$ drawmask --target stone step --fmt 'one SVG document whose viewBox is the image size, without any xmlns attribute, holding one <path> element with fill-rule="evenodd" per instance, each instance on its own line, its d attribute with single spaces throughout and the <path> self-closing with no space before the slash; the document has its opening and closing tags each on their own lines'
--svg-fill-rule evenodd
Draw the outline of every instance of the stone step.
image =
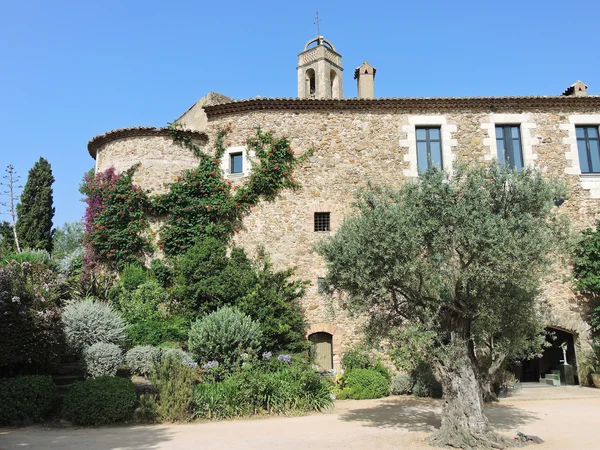
<svg viewBox="0 0 600 450">
<path fill-rule="evenodd" d="M 84 379 L 83 375 L 73 374 L 69 375 L 56 375 L 52 377 L 53 379 L 54 384 L 58 386 L 69 385 L 73 384 L 75 381 L 79 381 Z"/>
<path fill-rule="evenodd" d="M 65 364 L 60 364 L 55 370 L 57 375 L 84 374 L 85 372 L 84 368 L 81 364 L 77 363 L 69 363 Z"/>
</svg>

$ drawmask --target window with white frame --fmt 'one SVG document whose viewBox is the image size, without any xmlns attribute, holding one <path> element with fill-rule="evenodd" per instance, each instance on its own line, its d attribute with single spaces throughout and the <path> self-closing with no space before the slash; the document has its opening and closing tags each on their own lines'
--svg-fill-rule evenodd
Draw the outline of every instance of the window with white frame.
<svg viewBox="0 0 600 450">
<path fill-rule="evenodd" d="M 230 173 L 233 174 L 239 174 L 243 173 L 243 155 L 242 151 L 237 153 L 231 153 L 230 156 Z"/>
<path fill-rule="evenodd" d="M 402 132 L 406 133 L 406 138 L 399 141 L 399 146 L 407 148 L 404 160 L 409 166 L 402 171 L 406 177 L 416 177 L 431 165 L 435 165 L 442 168 L 449 173 L 452 173 L 453 165 L 456 155 L 453 149 L 458 143 L 453 135 L 457 130 L 456 124 L 448 123 L 445 115 L 425 115 L 421 116 L 407 116 L 407 123 L 403 124 L 401 128 Z"/>
<path fill-rule="evenodd" d="M 249 155 L 245 147 L 241 146 L 227 148 L 221 159 L 221 167 L 226 178 L 236 179 L 236 178 L 249 176 L 251 171 L 251 163 L 249 158 L 253 157 L 253 153 Z"/>
<path fill-rule="evenodd" d="M 442 168 L 443 166 L 442 157 L 441 134 L 440 127 L 416 127 L 416 134 L 417 156 L 419 174 L 422 173 L 433 167 Z"/>
<path fill-rule="evenodd" d="M 496 133 L 496 142 L 499 162 L 519 171 L 523 169 L 523 159 L 521 141 L 520 125 L 496 125 L 495 129 Z"/>
<path fill-rule="evenodd" d="M 599 126 L 576 126 L 576 135 L 581 173 L 600 173 L 600 156 L 599 133 Z"/>
</svg>

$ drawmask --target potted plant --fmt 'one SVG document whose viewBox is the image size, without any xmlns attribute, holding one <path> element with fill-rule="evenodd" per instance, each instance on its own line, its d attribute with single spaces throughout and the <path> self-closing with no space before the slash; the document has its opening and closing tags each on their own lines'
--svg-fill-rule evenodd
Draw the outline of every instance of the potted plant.
<svg viewBox="0 0 600 450">
<path fill-rule="evenodd" d="M 578 360 L 578 371 L 582 384 L 589 384 L 590 380 L 596 388 L 600 388 L 600 343 L 597 338 L 594 341 L 590 350 L 582 352 Z"/>
</svg>

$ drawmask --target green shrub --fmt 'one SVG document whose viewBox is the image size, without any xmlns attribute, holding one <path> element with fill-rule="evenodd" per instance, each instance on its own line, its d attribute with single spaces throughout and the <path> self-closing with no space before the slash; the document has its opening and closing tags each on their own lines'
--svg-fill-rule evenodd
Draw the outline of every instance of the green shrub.
<svg viewBox="0 0 600 450">
<path fill-rule="evenodd" d="M 382 374 L 388 381 L 389 383 L 391 380 L 391 375 L 389 369 L 380 361 L 376 361 L 371 368 L 372 369 Z"/>
<path fill-rule="evenodd" d="M 119 281 L 119 286 L 130 292 L 134 291 L 137 287 L 146 282 L 149 278 L 148 273 L 144 267 L 138 264 L 126 264 L 121 273 Z"/>
<path fill-rule="evenodd" d="M 379 372 L 372 369 L 353 369 L 345 374 L 343 378 L 343 389 L 337 398 L 344 399 L 370 399 L 384 397 L 389 395 L 390 387 L 388 380 Z"/>
<path fill-rule="evenodd" d="M 152 371 L 154 369 L 155 365 L 159 363 L 161 358 L 161 349 L 151 346 L 136 346 L 128 351 L 125 356 L 125 361 L 127 365 L 134 374 L 148 376 Z"/>
<path fill-rule="evenodd" d="M 193 391 L 196 379 L 195 363 L 185 360 L 183 362 L 174 355 L 167 352 L 151 374 L 151 381 L 154 387 L 156 394 L 155 409 L 158 420 L 170 422 L 187 421 L 191 419 L 193 399 Z"/>
<path fill-rule="evenodd" d="M 180 348 L 163 347 L 161 350 L 161 361 L 166 358 L 174 358 L 180 362 L 187 361 L 193 361 L 194 359 L 192 354 L 183 350 Z"/>
<path fill-rule="evenodd" d="M 348 349 L 343 353 L 342 358 L 342 365 L 345 371 L 349 371 L 355 369 L 367 369 L 372 367 L 372 360 L 367 349 L 361 345 L 355 345 Z"/>
<path fill-rule="evenodd" d="M 117 307 L 124 319 L 131 323 L 153 320 L 158 321 L 167 315 L 167 309 L 168 297 L 163 287 L 155 280 L 148 280 L 136 287 L 132 292 L 121 288 L 115 296 Z"/>
<path fill-rule="evenodd" d="M 64 403 L 63 413 L 65 418 L 78 425 L 100 425 L 129 420 L 131 418 L 137 402 L 135 388 L 130 380 L 116 377 L 100 377 L 74 383 L 70 389 Z"/>
<path fill-rule="evenodd" d="M 413 394 L 419 397 L 441 398 L 443 393 L 441 384 L 435 378 L 430 367 L 421 367 L 413 373 L 414 385 L 412 391 Z"/>
<path fill-rule="evenodd" d="M 49 253 L 45 250 L 41 249 L 25 249 L 19 253 L 14 253 L 6 255 L 2 260 L 3 265 L 10 261 L 14 261 L 18 263 L 22 263 L 27 262 L 40 264 L 48 266 L 52 264 L 51 257 Z"/>
<path fill-rule="evenodd" d="M 235 308 L 224 307 L 194 322 L 189 333 L 188 347 L 197 357 L 198 361 L 203 362 L 215 360 L 227 367 L 232 366 L 240 360 L 242 353 L 258 353 L 262 336 L 260 324 Z"/>
<path fill-rule="evenodd" d="M 126 334 L 127 326 L 125 322 L 115 310 L 109 305 L 93 299 L 88 298 L 81 301 L 75 301 L 68 304 L 62 315 L 62 320 L 69 345 L 75 351 L 81 352 L 86 348 L 98 342 L 109 343 L 119 345 L 123 344 L 126 339 Z"/>
<path fill-rule="evenodd" d="M 84 350 L 84 360 L 86 368 L 86 375 L 93 378 L 108 376 L 115 376 L 118 370 L 123 363 L 123 356 L 120 347 L 114 344 L 98 342 L 88 347 Z"/>
<path fill-rule="evenodd" d="M 164 319 L 150 320 L 143 320 L 129 326 L 127 332 L 131 343 L 135 345 L 149 345 L 158 346 L 166 342 L 181 343 L 187 342 L 190 324 L 186 319 L 180 316 L 171 316 Z"/>
<path fill-rule="evenodd" d="M 151 269 L 153 278 L 164 288 L 171 287 L 173 280 L 173 270 L 171 266 L 167 264 L 164 260 L 160 259 L 154 259 L 151 263 Z"/>
<path fill-rule="evenodd" d="M 197 386 L 194 392 L 195 416 L 208 419 L 222 419 L 261 413 L 269 413 L 286 414 L 290 413 L 322 410 L 333 404 L 329 385 L 325 379 L 313 371 L 308 364 L 293 360 L 289 364 L 274 358 L 267 362 L 263 361 L 248 362 L 242 369 L 223 381 L 216 383 L 205 383 Z"/>
<path fill-rule="evenodd" d="M 407 374 L 402 373 L 398 373 L 392 377 L 391 382 L 390 390 L 392 394 L 397 395 L 407 395 L 411 393 L 413 385 L 413 380 L 411 376 Z"/>
<path fill-rule="evenodd" d="M 217 419 L 226 419 L 234 417 L 245 416 L 250 415 L 252 410 L 249 399 L 243 397 L 240 388 L 238 378 L 232 376 L 220 382 L 199 384 L 194 389 L 194 417 L 212 420 Z"/>
<path fill-rule="evenodd" d="M 54 405 L 56 400 L 56 390 L 54 385 L 50 376 L 22 376 L 13 378 L 0 378 L 0 425 L 8 425 L 27 424 L 43 420 L 50 411 Z"/>
<path fill-rule="evenodd" d="M 56 365 L 65 351 L 65 341 L 60 316 L 60 308 L 65 289 L 64 280 L 53 270 L 43 264 L 26 262 L 20 263 L 13 261 L 0 268 L 0 376 L 12 376 L 30 374 L 49 374 Z"/>
</svg>

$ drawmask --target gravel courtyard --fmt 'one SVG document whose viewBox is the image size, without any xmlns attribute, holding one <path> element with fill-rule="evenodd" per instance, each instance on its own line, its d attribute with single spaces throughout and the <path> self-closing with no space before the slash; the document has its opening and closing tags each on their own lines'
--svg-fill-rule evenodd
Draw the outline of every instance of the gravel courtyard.
<svg viewBox="0 0 600 450">
<path fill-rule="evenodd" d="M 16 429 L 0 429 L 0 449 L 78 450 L 181 449 L 393 449 L 416 449 L 433 448 L 426 444 L 427 435 L 440 424 L 439 401 L 409 397 L 390 397 L 385 399 L 356 401 L 338 401 L 334 410 L 302 417 L 284 417 L 179 425 L 127 426 L 95 428 L 57 428 L 31 427 Z M 598 419 L 600 411 L 600 389 L 573 387 L 564 388 L 527 387 L 497 404 L 488 406 L 487 413 L 492 424 L 502 433 L 510 436 L 518 429 L 528 434 L 539 436 L 545 443 L 535 447 L 541 450 L 560 449 L 599 449 Z"/>
</svg>

